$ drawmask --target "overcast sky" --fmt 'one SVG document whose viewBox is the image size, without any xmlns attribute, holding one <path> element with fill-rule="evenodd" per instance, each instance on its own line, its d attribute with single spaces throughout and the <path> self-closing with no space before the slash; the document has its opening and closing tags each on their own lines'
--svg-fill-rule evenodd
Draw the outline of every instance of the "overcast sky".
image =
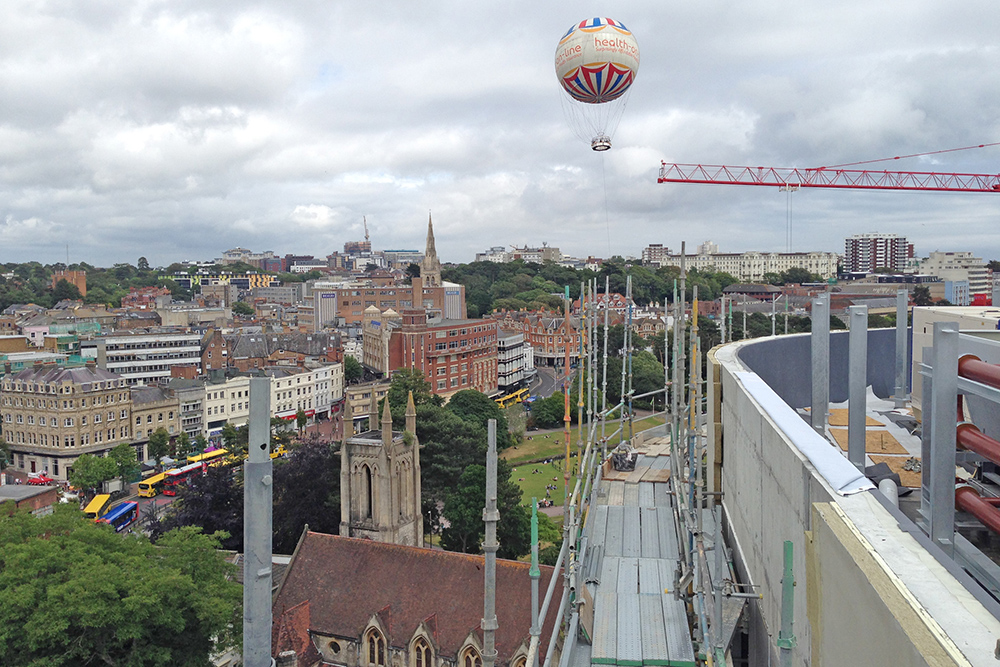
<svg viewBox="0 0 1000 667">
<path fill-rule="evenodd" d="M 0 9 L 0 262 L 66 260 L 108 265 L 145 256 L 153 266 L 184 259 L 212 259 L 231 247 L 323 256 L 363 237 L 362 216 L 366 215 L 374 249 L 423 248 L 428 211 L 432 212 L 441 260 L 464 263 L 489 246 L 550 244 L 574 256 L 638 255 L 649 242 L 689 248 L 711 238 L 725 251 L 784 251 L 790 196 L 770 188 L 655 183 L 660 162 L 815 167 L 1000 141 L 1000 4 L 993 0 L 947 4 L 939 0 L 806 2 L 756 1 L 551 3 L 541 2 L 277 2 L 178 0 L 5 0 Z M 932 250 L 969 250 L 986 259 L 1000 258 L 1000 195 L 808 190 L 791 195 L 793 250 L 843 251 L 844 236 L 872 231 L 906 234 L 922 256 Z M 571 25 L 591 16 L 610 16 L 633 30 L 641 51 L 641 67 L 610 152 L 597 154 L 574 135 L 552 66 L 556 43 Z M 999 173 L 999 146 L 874 165 L 893 170 Z"/>
</svg>

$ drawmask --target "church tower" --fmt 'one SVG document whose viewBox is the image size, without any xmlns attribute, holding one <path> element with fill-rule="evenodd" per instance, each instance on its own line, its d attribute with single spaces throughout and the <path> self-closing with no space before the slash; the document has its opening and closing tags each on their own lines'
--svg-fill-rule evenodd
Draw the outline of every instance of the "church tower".
<svg viewBox="0 0 1000 667">
<path fill-rule="evenodd" d="M 340 532 L 341 536 L 366 537 L 378 541 L 420 547 L 423 537 L 423 529 L 420 496 L 420 477 L 419 444 L 416 437 L 416 413 L 411 392 L 408 398 L 406 413 L 406 428 L 403 432 L 393 431 L 390 404 L 386 399 L 380 425 L 376 423 L 377 413 L 377 401 L 373 391 L 371 416 L 368 430 L 358 434 L 350 434 L 346 425 L 341 449 L 341 519 Z"/>
<path fill-rule="evenodd" d="M 421 276 L 423 285 L 427 287 L 441 287 L 441 265 L 436 252 L 435 241 L 431 216 L 429 213 L 428 224 L 428 228 L 424 258 L 421 265 Z M 415 308 L 420 306 L 420 304 L 414 303 Z"/>
</svg>

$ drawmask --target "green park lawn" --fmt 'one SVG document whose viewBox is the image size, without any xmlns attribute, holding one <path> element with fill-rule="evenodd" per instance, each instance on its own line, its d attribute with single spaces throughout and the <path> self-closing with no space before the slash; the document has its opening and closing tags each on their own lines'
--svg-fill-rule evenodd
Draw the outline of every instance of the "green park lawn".
<svg viewBox="0 0 1000 667">
<path fill-rule="evenodd" d="M 562 431 L 544 433 L 532 432 L 530 441 L 526 439 L 522 444 L 506 450 L 499 455 L 515 467 L 511 477 L 522 489 L 522 502 L 529 506 L 532 497 L 536 497 L 540 500 L 546 498 L 546 484 L 555 484 L 557 489 L 549 491 L 550 497 L 556 505 L 562 505 L 564 496 L 563 461 L 559 460 L 548 463 L 525 463 L 531 460 L 564 454 L 565 444 L 565 437 Z M 661 416 L 645 418 L 634 423 L 634 427 L 637 432 L 662 424 L 664 420 Z M 571 451 L 575 465 L 578 430 L 572 429 Z M 531 474 L 534 469 L 540 470 L 539 474 Z M 576 478 L 571 477 L 571 490 Z"/>
</svg>

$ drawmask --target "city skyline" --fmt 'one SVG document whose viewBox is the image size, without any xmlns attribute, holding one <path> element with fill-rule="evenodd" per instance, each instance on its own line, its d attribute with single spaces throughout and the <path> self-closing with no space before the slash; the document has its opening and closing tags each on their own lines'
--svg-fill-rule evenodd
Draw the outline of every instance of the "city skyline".
<svg viewBox="0 0 1000 667">
<path fill-rule="evenodd" d="M 710 3 L 682 7 L 611 1 L 596 11 L 623 22 L 636 36 L 642 57 L 637 80 L 611 151 L 598 155 L 572 135 L 552 65 L 556 42 L 567 28 L 590 14 L 534 5 L 413 7 L 394 3 L 383 7 L 263 4 L 206 7 L 192 3 L 83 6 L 56 12 L 25 1 L 9 8 L 0 60 L 0 85 L 8 102 L 1 112 L 0 263 L 30 259 L 51 263 L 68 261 L 104 265 L 146 257 L 153 266 L 201 258 L 238 245 L 283 254 L 319 247 L 323 255 L 364 237 L 363 215 L 376 248 L 421 247 L 427 212 L 432 210 L 442 259 L 462 263 L 494 245 L 554 245 L 570 256 L 638 256 L 648 243 L 692 246 L 712 238 L 724 251 L 785 251 L 786 220 L 791 209 L 794 251 L 841 251 L 846 236 L 873 231 L 906 235 L 921 253 L 966 249 L 985 259 L 1000 258 L 1000 238 L 994 233 L 1000 197 L 988 195 L 803 190 L 790 196 L 770 188 L 655 184 L 660 160 L 713 164 L 816 167 L 996 142 L 1000 92 L 991 3 L 976 2 L 957 13 L 932 2 L 797 7 L 795 12 L 753 1 L 734 8 Z M 1000 146 L 869 165 L 873 169 L 998 173 Z"/>
</svg>

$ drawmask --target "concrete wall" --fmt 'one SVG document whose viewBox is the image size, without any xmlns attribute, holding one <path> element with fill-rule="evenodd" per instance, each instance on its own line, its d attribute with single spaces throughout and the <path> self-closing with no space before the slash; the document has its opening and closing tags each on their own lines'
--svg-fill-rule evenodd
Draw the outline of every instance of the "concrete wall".
<svg viewBox="0 0 1000 667">
<path fill-rule="evenodd" d="M 925 665 L 996 664 L 993 653 L 1000 630 L 995 606 L 989 607 L 969 592 L 975 587 L 966 576 L 935 560 L 913 533 L 918 532 L 904 516 L 890 513 L 871 491 L 841 496 L 803 453 L 809 448 L 792 441 L 771 416 L 777 404 L 786 419 L 791 408 L 769 393 L 767 410 L 744 384 L 748 348 L 753 347 L 754 364 L 770 377 L 769 384 L 774 393 L 808 403 L 811 390 L 802 387 L 797 375 L 809 377 L 808 344 L 771 338 L 753 343 L 739 343 L 715 349 L 709 361 L 718 367 L 721 402 L 710 396 L 708 423 L 717 443 L 715 455 L 723 461 L 722 484 L 726 527 L 737 571 L 745 583 L 752 583 L 763 598 L 749 607 L 748 626 L 751 636 L 750 665 L 777 664 L 776 640 L 780 624 L 784 540 L 793 542 L 795 587 L 793 664 L 814 666 L 874 664 Z M 883 332 L 871 332 L 873 348 Z M 885 365 L 889 378 L 894 370 Z M 834 457 L 834 468 L 842 464 Z"/>
</svg>

